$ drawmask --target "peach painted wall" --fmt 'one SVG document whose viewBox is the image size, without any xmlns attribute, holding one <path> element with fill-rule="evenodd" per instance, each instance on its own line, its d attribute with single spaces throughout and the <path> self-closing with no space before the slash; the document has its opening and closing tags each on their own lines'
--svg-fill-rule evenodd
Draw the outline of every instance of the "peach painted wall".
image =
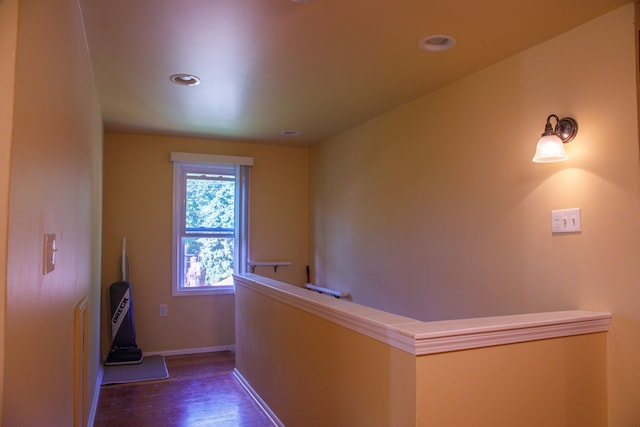
<svg viewBox="0 0 640 427">
<path fill-rule="evenodd" d="M 310 153 L 310 254 L 317 284 L 351 291 L 355 302 L 423 320 L 447 319 L 581 308 L 614 313 L 609 342 L 609 397 L 611 426 L 640 425 L 640 309 L 640 185 L 634 16 L 634 4 L 623 7 L 311 148 Z M 548 114 L 571 115 L 579 122 L 578 136 L 566 147 L 571 160 L 555 164 L 533 164 L 531 158 Z M 550 234 L 550 210 L 574 207 L 582 208 L 582 233 L 567 235 Z"/>
<path fill-rule="evenodd" d="M 4 349 L 6 296 L 6 276 L 8 216 L 10 165 L 10 158 L 12 139 L 15 72 L 15 59 L 17 47 L 18 7 L 18 0 L 0 0 L 0 75 L 4 76 L 0 81 L 0 132 L 0 419 L 2 419 L 2 412 L 4 368 Z"/>
<path fill-rule="evenodd" d="M 172 297 L 171 292 L 172 173 L 172 165 L 169 160 L 171 151 L 254 157 L 254 166 L 251 173 L 250 206 L 250 235 L 251 259 L 258 261 L 291 261 L 294 265 L 279 268 L 276 274 L 271 268 L 257 267 L 257 273 L 300 285 L 306 281 L 308 217 L 307 149 L 265 145 L 260 144 L 179 137 L 107 133 L 105 137 L 103 251 L 103 353 L 108 352 L 108 286 L 120 277 L 121 238 L 126 235 L 130 269 L 130 280 L 133 285 L 137 342 L 144 352 L 195 349 L 234 345 L 234 297 L 230 295 Z M 168 304 L 169 317 L 159 317 L 159 304 Z"/>
<path fill-rule="evenodd" d="M 35 1 L 0 3 L 0 17 L 17 29 L 15 73 L 8 73 L 14 90 L 10 164 L 9 221 L 7 248 L 6 317 L 4 321 L 4 385 L 2 426 L 18 426 L 73 425 L 74 354 L 73 325 L 74 308 L 82 298 L 88 297 L 89 323 L 87 398 L 92 403 L 99 367 L 99 284 L 101 185 L 101 121 L 78 3 L 74 0 Z M 43 237 L 45 233 L 57 233 L 56 270 L 43 276 Z M 9 68 L 8 57 L 2 50 L 2 69 Z M 6 137 L 3 133 L 1 140 L 3 144 L 2 163 L 7 165 L 4 150 Z M 3 25 L 1 32 L 3 44 L 9 41 Z M 7 101 L 2 90 L 2 110 Z M 7 19 L 5 6 L 11 9 Z"/>
<path fill-rule="evenodd" d="M 416 371 L 415 356 L 294 307 L 240 285 L 236 287 L 237 327 L 236 368 L 285 426 L 326 427 L 342 427 L 365 426 L 369 427 L 414 426 L 416 422 L 416 403 L 415 399 Z"/>
<path fill-rule="evenodd" d="M 606 332 L 536 341 L 417 357 L 417 425 L 421 426 L 564 427 L 607 427 L 607 417 Z"/>
</svg>

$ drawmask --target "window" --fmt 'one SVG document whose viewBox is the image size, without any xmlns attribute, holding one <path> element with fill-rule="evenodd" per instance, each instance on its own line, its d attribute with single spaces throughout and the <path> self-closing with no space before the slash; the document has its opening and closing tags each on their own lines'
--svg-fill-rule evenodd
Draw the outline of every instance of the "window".
<svg viewBox="0 0 640 427">
<path fill-rule="evenodd" d="M 232 274 L 246 272 L 248 247 L 248 176 L 252 159 L 248 158 L 181 153 L 172 153 L 174 172 L 173 239 L 173 295 L 202 295 L 222 293 L 233 293 L 233 283 Z"/>
</svg>

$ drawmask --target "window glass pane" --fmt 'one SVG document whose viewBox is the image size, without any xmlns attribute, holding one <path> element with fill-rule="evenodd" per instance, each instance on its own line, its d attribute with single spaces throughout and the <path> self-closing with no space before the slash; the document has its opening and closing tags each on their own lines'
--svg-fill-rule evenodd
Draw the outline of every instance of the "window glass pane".
<svg viewBox="0 0 640 427">
<path fill-rule="evenodd" d="M 184 281 L 183 286 L 188 288 L 210 286 L 232 285 L 233 262 L 234 248 L 234 239 L 233 235 L 229 237 L 216 238 L 202 237 L 197 238 L 185 237 L 182 240 L 184 251 Z"/>
<path fill-rule="evenodd" d="M 186 203 L 185 222 L 186 232 L 207 232 L 232 231 L 234 227 L 235 209 L 234 203 L 235 199 L 235 177 L 227 175 L 195 174 L 188 174 L 186 181 Z"/>
</svg>

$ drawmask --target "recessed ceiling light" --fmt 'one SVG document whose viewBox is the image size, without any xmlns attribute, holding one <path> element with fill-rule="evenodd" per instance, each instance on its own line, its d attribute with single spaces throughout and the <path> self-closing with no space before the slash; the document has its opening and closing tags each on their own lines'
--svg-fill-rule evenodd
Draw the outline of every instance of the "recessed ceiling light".
<svg viewBox="0 0 640 427">
<path fill-rule="evenodd" d="M 281 134 L 285 136 L 297 136 L 301 133 L 299 131 L 295 130 L 285 130 L 281 131 Z"/>
<path fill-rule="evenodd" d="M 200 79 L 197 76 L 189 74 L 174 74 L 170 76 L 170 80 L 174 83 L 179 85 L 188 86 L 193 86 L 197 85 L 201 83 Z"/>
<path fill-rule="evenodd" d="M 446 35 L 431 35 L 419 41 L 419 46 L 422 50 L 429 51 L 441 51 L 449 49 L 456 45 L 456 39 L 450 36 Z"/>
</svg>

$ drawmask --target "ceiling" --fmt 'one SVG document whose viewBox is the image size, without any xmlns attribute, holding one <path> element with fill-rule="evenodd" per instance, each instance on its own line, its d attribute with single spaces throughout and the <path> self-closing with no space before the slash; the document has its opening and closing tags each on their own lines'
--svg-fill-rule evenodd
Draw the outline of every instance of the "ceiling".
<svg viewBox="0 0 640 427">
<path fill-rule="evenodd" d="M 547 0 L 525 1 L 501 0 L 304 0 L 80 0 L 106 131 L 181 135 L 304 146 L 323 140 L 559 34 L 624 4 L 631 0 Z M 427 52 L 419 49 L 419 41 L 428 35 L 449 34 L 458 41 L 454 48 L 440 52 Z M 169 76 L 178 73 L 195 74 L 201 79 L 201 85 L 186 87 L 171 83 Z M 298 136 L 282 135 L 283 130 L 297 130 Z M 560 64 L 561 57 L 548 59 Z"/>
</svg>

